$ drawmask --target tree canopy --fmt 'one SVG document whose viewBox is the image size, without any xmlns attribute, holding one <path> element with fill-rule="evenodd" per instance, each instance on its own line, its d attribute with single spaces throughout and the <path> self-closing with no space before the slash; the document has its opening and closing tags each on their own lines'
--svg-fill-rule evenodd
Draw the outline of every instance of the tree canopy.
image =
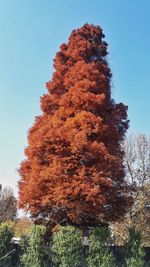
<svg viewBox="0 0 150 267">
<path fill-rule="evenodd" d="M 104 35 L 102 29 L 98 26 L 86 24 L 84 26 L 72 32 L 67 43 L 60 46 L 60 50 L 56 55 L 54 62 L 54 72 L 51 80 L 46 83 L 48 92 L 41 97 L 41 103 L 42 115 L 36 117 L 34 124 L 28 134 L 28 145 L 25 151 L 26 158 L 21 164 L 19 172 L 21 178 L 19 185 L 20 206 L 30 211 L 31 215 L 35 218 L 45 218 L 54 224 L 61 223 L 61 224 L 70 223 L 81 225 L 97 225 L 104 222 L 114 221 L 124 215 L 125 211 L 131 202 L 128 185 L 124 178 L 123 156 L 124 154 L 121 143 L 124 139 L 127 128 L 128 130 L 127 107 L 122 103 L 116 104 L 111 95 L 111 71 L 107 59 L 107 44 L 104 40 Z"/>
</svg>

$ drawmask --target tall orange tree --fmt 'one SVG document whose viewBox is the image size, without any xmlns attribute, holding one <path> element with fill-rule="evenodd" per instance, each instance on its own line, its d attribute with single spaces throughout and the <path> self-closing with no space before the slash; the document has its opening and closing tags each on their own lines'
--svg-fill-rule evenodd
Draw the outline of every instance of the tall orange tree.
<svg viewBox="0 0 150 267">
<path fill-rule="evenodd" d="M 99 26 L 86 24 L 79 29 L 73 31 L 70 36 L 67 44 L 62 44 L 54 60 L 54 71 L 52 79 L 46 84 L 48 92 L 41 99 L 42 116 L 36 117 L 33 127 L 29 130 L 28 139 L 28 145 L 25 151 L 26 158 L 21 164 L 19 172 L 21 178 L 19 184 L 20 206 L 29 211 L 34 218 L 45 218 L 52 224 L 61 224 L 70 223 L 88 226 L 116 220 L 124 214 L 131 201 L 129 194 L 129 187 L 124 178 L 123 155 L 121 145 L 128 127 L 127 112 L 127 108 L 123 103 L 116 104 L 114 100 L 111 96 L 111 72 L 107 60 L 107 43 L 103 40 L 105 36 Z"/>
</svg>

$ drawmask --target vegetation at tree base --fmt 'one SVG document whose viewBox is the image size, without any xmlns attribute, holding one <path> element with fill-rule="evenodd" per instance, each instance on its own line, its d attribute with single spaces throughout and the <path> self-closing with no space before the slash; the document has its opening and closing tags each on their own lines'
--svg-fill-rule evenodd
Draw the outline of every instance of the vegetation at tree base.
<svg viewBox="0 0 150 267">
<path fill-rule="evenodd" d="M 22 245 L 22 251 L 23 253 L 21 257 L 21 262 L 24 267 L 47 267 L 48 265 L 48 264 L 45 260 L 45 252 L 43 248 L 44 244 L 44 237 L 46 229 L 45 226 L 39 225 L 34 225 L 31 230 L 29 236 L 29 238 L 24 239 L 21 245 Z"/>
<path fill-rule="evenodd" d="M 129 238 L 125 245 L 125 266 L 128 267 L 144 267 L 144 255 L 145 255 L 144 251 L 141 246 L 141 237 L 140 232 L 139 232 L 133 228 L 130 228 L 129 231 Z"/>
<path fill-rule="evenodd" d="M 88 267 L 115 267 L 115 260 L 114 260 L 112 252 L 110 251 L 108 247 L 110 246 L 111 242 L 109 229 L 106 227 L 99 227 L 101 228 L 96 228 L 92 230 L 92 232 L 89 237 L 89 248 L 88 252 L 87 263 Z"/>
<path fill-rule="evenodd" d="M 53 266 L 66 267 L 72 267 L 70 266 L 78 267 L 82 266 L 83 258 L 84 260 L 83 247 L 83 239 L 82 234 L 80 230 L 72 226 L 61 226 L 53 235 L 52 246 L 51 251 L 52 249 L 52 258 Z"/>
<path fill-rule="evenodd" d="M 16 217 L 17 211 L 17 201 L 14 195 L 13 191 L 10 187 L 6 187 L 1 191 L 0 204 L 0 222 L 10 221 L 14 221 Z"/>
<path fill-rule="evenodd" d="M 4 222 L 5 223 L 0 223 L 0 258 L 1 258 L 7 254 L 8 253 L 12 251 L 12 247 L 11 240 L 13 236 L 14 232 L 13 234 L 13 228 L 11 224 L 12 223 L 8 223 Z M 6 257 L 8 258 L 4 258 L 2 263 L 4 264 L 3 266 L 11 267 L 10 262 L 11 264 L 11 256 Z M 1 261 L 0 263 L 1 265 Z"/>
<path fill-rule="evenodd" d="M 61 226 L 55 227 L 51 242 L 50 244 L 45 246 L 44 241 L 44 237 L 46 228 L 41 225 L 34 225 L 28 235 L 22 237 L 19 243 L 19 247 L 17 259 L 16 259 L 11 255 L 0 261 L 0 266 L 7 267 L 17 266 L 22 267 L 58 267 L 96 267 L 148 267 L 150 262 L 144 262 L 145 256 L 144 250 L 141 246 L 141 237 L 139 232 L 133 228 L 129 230 L 129 237 L 124 247 L 124 252 L 122 255 L 124 260 L 120 261 L 116 260 L 111 252 L 112 250 L 109 229 L 106 227 L 93 228 L 89 236 L 86 250 L 83 241 L 83 233 L 79 228 L 72 226 Z M 13 249 L 11 239 L 13 236 L 13 226 L 9 223 L 2 223 L 0 226 L 0 257 L 2 257 Z M 20 261 L 17 260 L 19 255 Z M 15 265 L 11 264 L 15 261 Z M 117 256 L 116 252 L 114 255 Z"/>
<path fill-rule="evenodd" d="M 127 108 L 123 103 L 116 104 L 114 100 L 111 96 L 111 72 L 107 60 L 107 44 L 104 40 L 104 35 L 100 27 L 88 24 L 86 24 L 79 29 L 73 31 L 70 36 L 67 44 L 62 44 L 54 60 L 54 65 L 55 71 L 51 81 L 47 82 L 48 93 L 41 98 L 41 103 L 42 115 L 37 117 L 33 126 L 29 131 L 28 140 L 28 145 L 25 151 L 26 158 L 22 163 L 19 171 L 21 179 L 19 185 L 20 206 L 31 212 L 32 218 L 46 218 L 52 225 L 61 224 L 71 224 L 89 226 L 99 225 L 104 222 L 114 221 L 123 216 L 131 202 L 130 189 L 124 178 L 125 175 L 123 163 L 123 151 L 121 145 L 128 127 L 127 112 Z"/>
</svg>

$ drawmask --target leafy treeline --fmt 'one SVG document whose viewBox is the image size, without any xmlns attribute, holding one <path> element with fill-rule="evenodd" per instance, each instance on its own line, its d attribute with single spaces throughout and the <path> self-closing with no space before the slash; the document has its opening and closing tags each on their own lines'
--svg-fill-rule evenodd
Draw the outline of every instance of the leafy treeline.
<svg viewBox="0 0 150 267">
<path fill-rule="evenodd" d="M 145 267 L 144 259 L 145 253 L 141 246 L 141 237 L 139 232 L 133 229 L 129 229 L 129 237 L 124 247 L 124 256 L 120 262 L 116 260 L 115 256 L 112 252 L 112 242 L 109 229 L 107 227 L 93 228 L 88 235 L 88 242 L 85 246 L 83 241 L 85 237 L 82 231 L 73 226 L 59 226 L 55 228 L 50 240 L 49 244 L 45 244 L 45 239 L 46 227 L 42 225 L 33 225 L 31 228 L 29 233 L 21 237 L 18 248 L 19 258 L 15 263 L 15 267 L 73 267 L 84 267 L 82 266 L 91 267 Z M 11 241 L 13 234 L 13 229 L 10 224 L 2 223 L 0 226 L 0 257 L 2 257 L 13 249 Z M 11 264 L 13 255 L 11 255 L 4 260 L 0 261 L 1 266 L 9 267 Z"/>
</svg>

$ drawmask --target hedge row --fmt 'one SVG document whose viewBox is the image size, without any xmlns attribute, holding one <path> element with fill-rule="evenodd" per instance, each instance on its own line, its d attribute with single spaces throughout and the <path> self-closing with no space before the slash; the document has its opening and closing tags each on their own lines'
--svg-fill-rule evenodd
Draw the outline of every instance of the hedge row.
<svg viewBox="0 0 150 267">
<path fill-rule="evenodd" d="M 143 267 L 150 266 L 144 262 L 145 253 L 141 246 L 141 242 L 140 233 L 131 228 L 129 231 L 129 238 L 124 247 L 123 257 L 121 258 L 120 262 L 117 261 L 111 249 L 111 241 L 109 229 L 106 227 L 94 228 L 89 235 L 88 240 L 88 244 L 84 245 L 83 242 L 83 235 L 80 229 L 72 226 L 63 226 L 57 227 L 50 240 L 49 246 L 45 246 L 45 238 L 46 228 L 41 225 L 34 225 L 31 229 L 30 234 L 22 237 L 18 247 L 18 258 L 15 263 L 12 263 L 12 257 L 10 256 L 0 260 L 0 266 L 9 267 L 15 266 L 16 267 L 65 267 L 121 267 Z M 0 258 L 12 250 L 11 240 L 13 235 L 13 229 L 10 224 L 2 223 L 0 226 Z"/>
</svg>

